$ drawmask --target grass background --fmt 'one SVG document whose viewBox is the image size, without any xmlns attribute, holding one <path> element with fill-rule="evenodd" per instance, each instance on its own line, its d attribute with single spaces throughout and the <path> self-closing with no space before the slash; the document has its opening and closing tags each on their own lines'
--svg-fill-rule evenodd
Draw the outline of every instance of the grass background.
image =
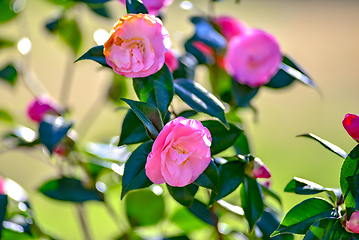
<svg viewBox="0 0 359 240">
<path fill-rule="evenodd" d="M 339 174 L 342 160 L 313 141 L 294 137 L 299 134 L 311 132 L 349 151 L 357 144 L 347 134 L 340 123 L 346 113 L 359 113 L 359 57 L 359 1 L 341 0 L 241 0 L 241 4 L 234 4 L 234 0 L 215 3 L 217 15 L 229 15 L 242 19 L 250 26 L 263 29 L 273 34 L 278 39 L 283 53 L 291 55 L 301 63 L 320 87 L 320 93 L 297 82 L 285 90 L 262 89 L 253 101 L 259 112 L 258 121 L 254 122 L 254 114 L 249 110 L 242 114 L 256 155 L 262 159 L 271 170 L 274 190 L 282 196 L 285 212 L 306 197 L 282 193 L 286 183 L 296 176 L 316 182 L 326 187 L 339 187 Z M 32 42 L 31 64 L 38 77 L 52 96 L 59 99 L 59 92 L 67 62 L 74 60 L 68 48 L 57 38 L 47 33 L 44 27 L 44 22 L 59 13 L 59 8 L 45 0 L 28 0 L 25 10 L 16 21 L 0 25 L 0 36 L 6 38 L 17 39 L 23 36 L 28 36 Z M 73 205 L 52 200 L 35 191 L 40 184 L 56 175 L 51 167 L 35 159 L 42 154 L 38 152 L 32 153 L 17 151 L 0 154 L 0 175 L 14 180 L 24 187 L 28 192 L 38 220 L 44 228 L 58 234 L 63 239 L 81 239 L 81 233 Z M 76 63 L 72 87 L 69 91 L 72 117 L 76 120 L 75 130 L 81 127 L 86 112 L 100 101 L 110 81 L 110 71 L 100 71 L 96 63 L 83 61 Z M 117 1 L 112 1 L 108 3 L 113 15 L 113 20 L 107 20 L 97 16 L 82 6 L 76 9 L 77 15 L 83 35 L 83 43 L 81 53 L 95 45 L 92 36 L 94 31 L 99 28 L 110 30 L 114 22 L 126 12 Z M 107 104 L 101 108 L 87 134 L 80 140 L 89 141 L 97 141 L 106 140 L 119 134 L 123 111 L 114 112 L 115 105 Z M 188 18 L 198 13 L 178 8 L 181 1 L 175 0 L 166 13 L 164 23 L 170 33 L 174 49 L 183 51 L 182 42 L 194 32 Z M 20 80 L 18 85 L 13 89 L 4 84 L 0 83 L 0 105 L 13 113 L 18 123 L 36 129 L 36 125 L 28 121 L 24 116 L 26 104 L 32 97 Z M 97 202 L 86 203 L 89 221 L 95 239 L 110 239 L 116 235 L 116 228 L 103 207 Z M 0 67 L 10 60 L 21 64 L 19 52 L 3 49 L 0 53 Z M 119 189 L 112 191 L 110 198 L 120 212 Z M 207 0 L 192 0 L 193 4 L 207 12 Z M 199 81 L 206 82 L 207 74 L 202 67 L 197 75 Z M 2 125 L 0 129 L 3 133 L 8 126 Z"/>
</svg>

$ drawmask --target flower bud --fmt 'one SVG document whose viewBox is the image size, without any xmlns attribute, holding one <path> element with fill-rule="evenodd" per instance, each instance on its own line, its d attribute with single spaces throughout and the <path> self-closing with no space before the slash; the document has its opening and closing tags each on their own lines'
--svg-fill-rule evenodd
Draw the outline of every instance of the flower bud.
<svg viewBox="0 0 359 240">
<path fill-rule="evenodd" d="M 179 64 L 177 57 L 173 50 L 169 49 L 165 54 L 165 62 L 169 69 L 172 73 L 178 68 Z"/>
<path fill-rule="evenodd" d="M 345 228 L 348 232 L 359 233 L 359 211 L 355 211 L 351 216 L 349 220 L 346 220 L 347 216 L 348 215 L 343 216 L 345 217 L 344 223 L 343 223 Z"/>
<path fill-rule="evenodd" d="M 226 16 L 220 16 L 213 19 L 214 23 L 218 25 L 220 29 L 220 33 L 229 41 L 234 37 L 240 35 L 242 35 L 247 29 L 248 28 L 246 24 L 232 17 Z"/>
<path fill-rule="evenodd" d="M 342 122 L 343 125 L 345 129 L 348 133 L 354 140 L 359 141 L 359 118 L 357 115 L 351 114 L 346 114 L 344 119 Z"/>
<path fill-rule="evenodd" d="M 44 115 L 47 114 L 60 115 L 59 113 L 61 108 L 59 104 L 54 100 L 50 97 L 46 95 L 42 95 L 30 101 L 27 107 L 27 113 L 28 117 L 36 122 L 40 123 L 43 119 Z"/>
<path fill-rule="evenodd" d="M 256 178 L 270 178 L 271 176 L 269 169 L 267 167 L 259 158 L 256 157 L 252 160 L 251 160 L 246 164 L 245 169 L 245 174 L 251 177 Z"/>
</svg>

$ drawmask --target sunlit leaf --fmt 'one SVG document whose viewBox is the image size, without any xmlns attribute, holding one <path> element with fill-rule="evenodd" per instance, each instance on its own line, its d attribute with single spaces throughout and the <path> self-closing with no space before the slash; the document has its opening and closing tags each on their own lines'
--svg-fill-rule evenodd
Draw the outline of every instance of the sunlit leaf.
<svg viewBox="0 0 359 240">
<path fill-rule="evenodd" d="M 1 38 L 0 39 L 0 49 L 4 48 L 11 47 L 15 44 L 13 41 L 7 39 Z"/>
<path fill-rule="evenodd" d="M 17 16 L 17 12 L 16 14 L 14 7 L 14 3 L 17 1 L 5 0 L 1 0 L 0 3 L 0 23 L 3 23 L 11 20 Z"/>
<path fill-rule="evenodd" d="M 186 208 L 181 208 L 175 212 L 170 218 L 170 221 L 180 228 L 182 230 L 187 233 L 193 232 L 208 226 L 208 224 L 199 219 L 195 216 Z"/>
<path fill-rule="evenodd" d="M 280 223 L 277 214 L 273 211 L 269 209 L 265 209 L 260 219 L 256 224 L 261 231 L 263 235 L 262 238 L 264 240 L 293 240 L 294 236 L 290 234 L 286 234 L 278 235 L 274 237 L 271 238 L 270 235 L 276 230 Z"/>
<path fill-rule="evenodd" d="M 13 119 L 10 113 L 3 109 L 0 109 L 0 121 L 9 122 L 7 123 L 12 123 L 13 121 Z"/>
</svg>

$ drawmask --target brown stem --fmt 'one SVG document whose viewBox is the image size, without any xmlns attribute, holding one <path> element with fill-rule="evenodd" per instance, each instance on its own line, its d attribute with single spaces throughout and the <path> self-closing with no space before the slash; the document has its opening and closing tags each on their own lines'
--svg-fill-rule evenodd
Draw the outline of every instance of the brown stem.
<svg viewBox="0 0 359 240">
<path fill-rule="evenodd" d="M 87 224 L 86 221 L 85 211 L 83 203 L 81 203 L 76 205 L 77 211 L 79 218 L 82 230 L 83 230 L 83 235 L 84 233 L 85 240 L 92 240 L 92 238 Z"/>
</svg>

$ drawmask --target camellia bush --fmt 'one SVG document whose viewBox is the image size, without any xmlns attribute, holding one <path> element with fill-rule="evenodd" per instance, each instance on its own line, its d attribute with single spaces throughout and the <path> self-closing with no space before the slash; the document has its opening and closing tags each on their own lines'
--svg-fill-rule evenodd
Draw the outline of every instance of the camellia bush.
<svg viewBox="0 0 359 240">
<path fill-rule="evenodd" d="M 45 23 L 45 29 L 68 45 L 74 56 L 69 63 L 69 69 L 90 59 L 94 67 L 113 73 L 113 80 L 106 93 L 106 98 L 118 106 L 117 111 L 124 110 L 120 134 L 114 131 L 112 140 L 106 143 L 83 143 L 81 133 L 75 132 L 71 118 L 72 110 L 68 102 L 68 90 L 64 89 L 58 102 L 42 89 L 42 85 L 26 67 L 10 63 L 0 69 L 0 79 L 6 84 L 15 85 L 19 76 L 35 97 L 25 108 L 27 118 L 38 126 L 35 130 L 15 123 L 10 113 L 0 108 L 0 121 L 12 124 L 2 136 L 2 146 L 7 150 L 37 151 L 42 155 L 41 159 L 56 169 L 57 178 L 45 179 L 37 190 L 52 200 L 72 203 L 77 212 L 79 227 L 83 232 L 83 239 L 95 239 L 88 223 L 87 202 L 96 201 L 104 206 L 119 230 L 112 239 L 278 239 L 287 240 L 294 239 L 294 234 L 305 234 L 305 239 L 358 239 L 359 221 L 357 190 L 358 146 L 348 156 L 343 150 L 312 134 L 301 135 L 313 139 L 345 159 L 341 173 L 341 189 L 325 188 L 304 179 L 295 178 L 286 186 L 285 191 L 303 194 L 327 193 L 329 201 L 319 198 L 308 199 L 296 206 L 283 217 L 282 200 L 271 188 L 271 172 L 265 164 L 266 160 L 254 155 L 241 116 L 243 108 L 257 112 L 251 101 L 261 89 L 285 89 L 296 81 L 316 89 L 316 85 L 305 71 L 290 57 L 283 54 L 275 36 L 263 30 L 251 27 L 237 18 L 201 12 L 190 19 L 195 29 L 194 34 L 183 42 L 183 52 L 179 53 L 171 49 L 171 37 L 166 28 L 165 8 L 171 4 L 172 0 L 121 0 L 117 2 L 126 7 L 127 14 L 119 18 L 103 43 L 81 52 L 82 34 L 73 13 L 80 5 L 105 18 L 110 18 L 104 0 L 80 0 L 76 1 L 50 0 L 61 8 L 61 14 Z M 38 221 L 27 193 L 12 179 L 0 178 L 0 227 L 1 239 L 62 239 L 61 233 L 53 233 Z M 1 0 L 0 23 L 14 20 L 24 7 L 22 1 Z M 347 115 L 342 123 L 352 137 L 358 141 L 358 116 Z M 108 195 L 119 186 L 122 193 L 116 200 L 128 219 L 121 219 Z M 211 91 L 195 80 L 198 66 L 208 71 L 208 79 L 204 79 Z M 25 56 L 29 40 L 25 38 L 18 43 L 19 51 Z M 0 48 L 11 48 L 15 43 L 6 39 L 0 39 Z M 131 98 L 127 84 L 131 80 L 135 98 Z M 222 221 L 230 214 L 233 224 L 227 224 Z M 184 8 L 193 6 L 185 0 L 181 4 Z M 209 4 L 221 1 L 209 0 Z"/>
</svg>

